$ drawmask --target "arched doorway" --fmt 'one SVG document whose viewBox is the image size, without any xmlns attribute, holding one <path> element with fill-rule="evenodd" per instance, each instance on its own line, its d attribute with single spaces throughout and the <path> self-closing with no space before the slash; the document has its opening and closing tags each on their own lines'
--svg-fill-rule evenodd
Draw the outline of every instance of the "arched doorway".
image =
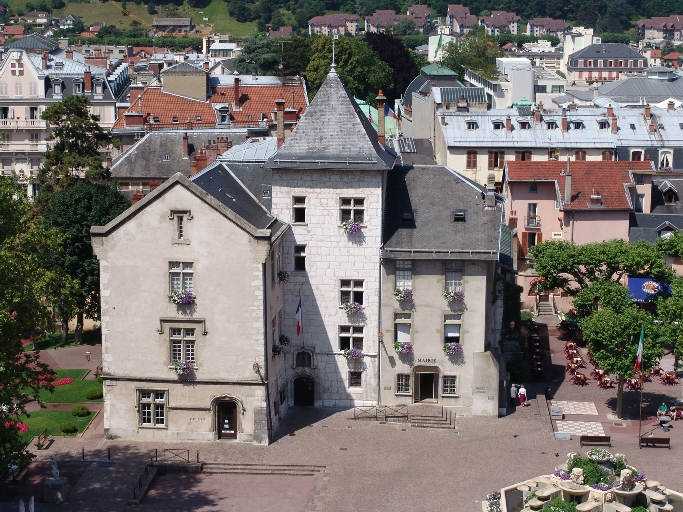
<svg viewBox="0 0 683 512">
<path fill-rule="evenodd" d="M 314 406 L 314 380 L 309 377 L 297 377 L 293 382 L 293 388 L 294 406 Z"/>
<path fill-rule="evenodd" d="M 217 404 L 217 421 L 218 439 L 237 439 L 237 404 L 232 401 L 224 401 Z"/>
</svg>

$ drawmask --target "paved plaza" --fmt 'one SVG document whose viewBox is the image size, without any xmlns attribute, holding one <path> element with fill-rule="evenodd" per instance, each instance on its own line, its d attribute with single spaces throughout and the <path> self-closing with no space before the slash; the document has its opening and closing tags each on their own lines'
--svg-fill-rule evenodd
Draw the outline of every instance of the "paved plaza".
<svg viewBox="0 0 683 512">
<path fill-rule="evenodd" d="M 550 388 L 554 401 L 594 403 L 597 416 L 591 407 L 574 409 L 580 414 L 566 414 L 564 421 L 598 423 L 613 440 L 612 453 L 624 453 L 631 465 L 670 488 L 683 491 L 683 422 L 675 422 L 670 430 L 672 449 L 638 448 L 638 392 L 625 392 L 625 410 L 630 419 L 610 420 L 616 401 L 616 389 L 599 389 L 593 379 L 584 388 L 570 384 L 564 372 L 563 343 L 552 329 L 548 334 L 550 369 L 546 380 L 526 383 L 532 400 L 530 407 L 514 407 L 508 416 L 496 419 L 457 417 L 455 431 L 412 428 L 406 423 L 383 423 L 372 420 L 354 420 L 352 410 L 291 408 L 273 443 L 268 447 L 228 442 L 188 442 L 105 440 L 101 436 L 58 438 L 48 450 L 35 452 L 37 456 L 29 471 L 34 483 L 7 490 L 6 482 L 2 483 L 5 498 L 13 501 L 0 503 L 0 511 L 16 511 L 19 496 L 37 493 L 36 511 L 93 511 L 102 512 L 127 510 L 133 486 L 149 459 L 166 448 L 182 448 L 201 461 L 268 466 L 287 464 L 325 466 L 316 476 L 248 475 L 225 474 L 175 475 L 160 477 L 141 510 L 262 510 L 401 511 L 454 510 L 460 512 L 481 512 L 481 500 L 490 492 L 520 481 L 552 472 L 555 466 L 564 462 L 568 452 L 583 452 L 575 434 L 570 441 L 553 439 L 558 422 L 550 421 L 543 393 Z M 50 457 L 57 459 L 71 481 L 71 501 L 60 506 L 42 503 L 41 482 L 50 475 L 45 462 Z M 658 403 L 681 397 L 681 388 L 652 383 L 645 386 L 643 431 L 657 428 L 655 414 Z M 178 498 L 175 504 L 165 500 L 170 495 Z M 109 449 L 113 463 L 105 463 Z"/>
</svg>

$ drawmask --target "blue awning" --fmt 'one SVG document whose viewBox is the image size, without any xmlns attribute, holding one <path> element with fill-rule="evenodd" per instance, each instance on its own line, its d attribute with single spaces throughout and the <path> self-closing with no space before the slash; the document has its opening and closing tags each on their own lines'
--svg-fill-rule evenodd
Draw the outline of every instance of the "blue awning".
<svg viewBox="0 0 683 512">
<path fill-rule="evenodd" d="M 633 298 L 634 302 L 649 302 L 660 295 L 669 293 L 670 286 L 667 284 L 662 284 L 648 277 L 640 277 L 628 276 L 628 289 Z"/>
</svg>

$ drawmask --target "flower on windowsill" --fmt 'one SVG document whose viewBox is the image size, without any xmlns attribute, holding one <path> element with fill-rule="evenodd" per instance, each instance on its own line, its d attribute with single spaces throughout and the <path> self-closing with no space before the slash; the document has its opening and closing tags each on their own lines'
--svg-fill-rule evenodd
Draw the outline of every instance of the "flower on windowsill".
<svg viewBox="0 0 683 512">
<path fill-rule="evenodd" d="M 285 271 L 281 270 L 277 272 L 277 277 L 279 282 L 285 283 L 288 281 L 289 277 L 289 273 Z"/>
<path fill-rule="evenodd" d="M 461 354 L 463 350 L 461 344 L 458 342 L 452 342 L 448 343 L 444 343 L 443 348 L 444 353 L 447 355 L 454 355 Z"/>
<path fill-rule="evenodd" d="M 362 350 L 355 348 L 347 349 L 343 350 L 343 356 L 347 359 L 362 359 L 364 356 L 364 352 L 363 354 Z"/>
<path fill-rule="evenodd" d="M 363 313 L 364 309 L 363 305 L 357 302 L 345 302 L 341 304 L 345 313 L 349 315 L 355 314 L 359 314 Z"/>
<path fill-rule="evenodd" d="M 273 356 L 278 356 L 282 354 L 283 354 L 284 351 L 280 345 L 274 344 L 272 347 L 272 352 Z"/>
<path fill-rule="evenodd" d="M 394 292 L 396 299 L 400 302 L 413 302 L 413 290 L 410 288 L 401 289 L 397 287 Z"/>
<path fill-rule="evenodd" d="M 173 292 L 169 294 L 169 298 L 172 303 L 177 304 L 192 304 L 195 302 L 196 298 L 192 292 L 186 291 L 180 291 L 178 292 Z"/>
<path fill-rule="evenodd" d="M 344 230 L 347 234 L 354 234 L 360 232 L 362 229 L 361 224 L 350 219 L 349 220 L 343 221 L 341 225 Z"/>
<path fill-rule="evenodd" d="M 399 355 L 408 355 L 412 353 L 413 353 L 413 344 L 410 342 L 401 342 L 395 341 L 394 344 L 394 348 Z"/>
<path fill-rule="evenodd" d="M 450 291 L 446 290 L 448 291 L 444 291 L 443 295 L 447 302 L 447 303 L 451 304 L 451 303 L 464 300 L 465 295 L 463 291 L 460 290 L 456 291 Z"/>
<path fill-rule="evenodd" d="M 280 346 L 286 346 L 290 345 L 290 338 L 287 336 L 283 334 L 280 334 L 279 338 L 279 342 Z"/>
<path fill-rule="evenodd" d="M 172 364 L 172 368 L 174 372 L 178 375 L 190 375 L 194 373 L 197 369 L 193 361 L 174 361 Z"/>
</svg>

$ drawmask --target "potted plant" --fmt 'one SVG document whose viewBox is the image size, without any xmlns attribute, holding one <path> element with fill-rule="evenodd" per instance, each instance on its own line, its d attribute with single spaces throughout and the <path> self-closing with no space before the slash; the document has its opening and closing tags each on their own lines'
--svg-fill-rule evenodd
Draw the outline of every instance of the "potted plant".
<svg viewBox="0 0 683 512">
<path fill-rule="evenodd" d="M 359 314 L 363 313 L 364 309 L 363 305 L 357 302 L 345 302 L 341 304 L 345 313 L 349 315 L 355 314 Z"/>
<path fill-rule="evenodd" d="M 413 290 L 410 288 L 401 289 L 396 287 L 394 294 L 398 302 L 413 302 Z"/>
<path fill-rule="evenodd" d="M 349 360 L 353 359 L 358 360 L 363 358 L 364 354 L 361 349 L 358 349 L 354 347 L 354 348 L 349 349 L 345 349 L 343 352 L 343 356 L 347 359 Z"/>
<path fill-rule="evenodd" d="M 275 343 L 272 347 L 272 352 L 273 356 L 280 356 L 284 352 L 281 346 L 276 344 Z"/>
<path fill-rule="evenodd" d="M 410 342 L 404 342 L 394 341 L 394 348 L 399 355 L 409 355 L 413 353 L 413 344 Z"/>
<path fill-rule="evenodd" d="M 443 350 L 446 355 L 456 355 L 461 354 L 463 350 L 461 344 L 458 342 L 448 342 L 443 344 Z"/>
<path fill-rule="evenodd" d="M 192 292 L 186 291 L 179 291 L 177 292 L 173 292 L 169 294 L 170 301 L 174 304 L 184 304 L 182 305 L 190 304 L 194 304 L 196 300 L 195 296 Z"/>
<path fill-rule="evenodd" d="M 289 277 L 289 273 L 283 270 L 281 270 L 277 272 L 277 277 L 279 282 L 285 283 L 288 281 Z"/>
<path fill-rule="evenodd" d="M 283 334 L 280 334 L 279 338 L 279 342 L 280 346 L 286 346 L 290 345 L 290 338 L 287 336 Z"/>
<path fill-rule="evenodd" d="M 355 234 L 360 232 L 362 228 L 361 227 L 360 223 L 357 222 L 350 219 L 349 220 L 343 221 L 341 225 L 346 234 Z"/>
<path fill-rule="evenodd" d="M 174 361 L 172 364 L 172 369 L 176 374 L 180 376 L 187 375 L 192 375 L 197 369 L 193 361 Z"/>
<path fill-rule="evenodd" d="M 447 302 L 449 304 L 463 300 L 465 296 L 464 292 L 460 290 L 455 291 L 451 291 L 445 290 L 447 291 L 444 291 L 443 295 Z"/>
</svg>

